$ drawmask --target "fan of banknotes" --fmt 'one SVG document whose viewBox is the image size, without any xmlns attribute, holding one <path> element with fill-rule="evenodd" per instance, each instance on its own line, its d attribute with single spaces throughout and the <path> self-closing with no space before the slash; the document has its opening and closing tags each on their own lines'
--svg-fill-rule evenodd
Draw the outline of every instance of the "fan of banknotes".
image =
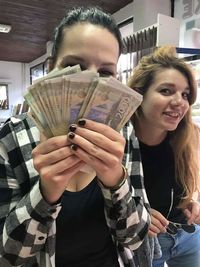
<svg viewBox="0 0 200 267">
<path fill-rule="evenodd" d="M 32 115 L 37 125 L 47 138 L 65 134 L 68 132 L 69 124 L 76 123 L 79 118 L 84 118 L 89 119 L 106 124 L 118 131 L 119 131 L 130 118 L 142 101 L 142 96 L 113 77 L 103 78 L 105 77 L 99 77 L 98 73 L 90 71 L 81 71 L 80 66 L 67 67 L 61 70 L 55 69 L 46 76 L 35 81 L 35 83 L 28 88 L 24 95 L 25 99 L 30 106 Z"/>
</svg>

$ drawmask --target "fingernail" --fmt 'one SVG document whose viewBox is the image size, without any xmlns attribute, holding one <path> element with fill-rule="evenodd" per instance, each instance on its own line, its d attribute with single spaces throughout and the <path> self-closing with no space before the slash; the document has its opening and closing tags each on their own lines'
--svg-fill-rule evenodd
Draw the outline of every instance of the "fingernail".
<svg viewBox="0 0 200 267">
<path fill-rule="evenodd" d="M 76 151 L 78 149 L 78 145 L 74 144 L 72 144 L 71 147 L 72 150 Z"/>
<path fill-rule="evenodd" d="M 73 124 L 69 126 L 69 130 L 72 132 L 75 132 L 77 127 L 75 126 L 77 125 Z"/>
<path fill-rule="evenodd" d="M 86 124 L 86 120 L 84 119 L 79 119 L 78 122 L 79 127 L 80 126 L 84 126 Z"/>
<path fill-rule="evenodd" d="M 73 132 L 70 132 L 68 135 L 69 138 L 72 139 L 76 136 L 75 135 Z"/>
</svg>

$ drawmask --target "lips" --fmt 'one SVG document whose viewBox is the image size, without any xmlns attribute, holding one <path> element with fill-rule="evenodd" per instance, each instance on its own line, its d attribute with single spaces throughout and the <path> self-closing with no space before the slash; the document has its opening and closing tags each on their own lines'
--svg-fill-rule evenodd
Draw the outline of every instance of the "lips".
<svg viewBox="0 0 200 267">
<path fill-rule="evenodd" d="M 181 117 L 181 116 L 180 112 L 164 112 L 164 114 L 172 118 L 177 119 Z"/>
</svg>

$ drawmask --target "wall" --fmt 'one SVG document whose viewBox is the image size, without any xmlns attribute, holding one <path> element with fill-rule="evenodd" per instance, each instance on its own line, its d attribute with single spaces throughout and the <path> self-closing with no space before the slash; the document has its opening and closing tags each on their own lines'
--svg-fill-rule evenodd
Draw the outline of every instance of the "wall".
<svg viewBox="0 0 200 267">
<path fill-rule="evenodd" d="M 118 24 L 128 19 L 129 18 L 133 17 L 133 2 L 129 4 L 112 15 Z M 125 26 L 120 29 L 123 38 L 129 35 L 133 34 L 133 23 L 130 24 Z"/>
<path fill-rule="evenodd" d="M 175 9 L 174 16 L 179 19 L 181 20 L 180 42 L 179 45 L 180 47 L 191 48 L 200 48 L 200 4 L 199 0 L 176 0 L 175 3 Z"/>
<path fill-rule="evenodd" d="M 133 6 L 134 26 L 134 30 L 135 32 L 154 24 L 157 22 L 157 14 L 160 13 L 164 15 L 170 16 L 171 10 L 171 1 L 169 0 L 134 0 L 133 2 Z"/>
<path fill-rule="evenodd" d="M 200 1 L 198 0 L 176 0 L 175 3 L 175 9 L 174 16 L 179 19 L 181 20 L 181 24 L 180 39 L 179 46 L 185 48 L 190 48 L 199 49 L 200 52 Z M 192 111 L 193 118 L 196 123 L 200 126 L 200 59 L 198 60 L 194 60 L 190 62 L 191 67 L 193 68 L 197 83 L 197 97 L 196 101 L 193 106 Z M 192 56 L 189 54 L 180 54 L 181 57 L 187 57 Z M 200 55 L 200 53 L 198 53 L 198 58 Z"/>
<path fill-rule="evenodd" d="M 114 14 L 113 15 L 118 24 L 119 23 L 133 16 L 134 18 L 134 23 L 130 27 L 126 27 L 126 29 L 123 33 L 123 37 L 132 34 L 133 32 L 148 26 L 156 22 L 158 12 L 168 15 L 170 14 L 170 0 L 134 0 L 134 1 Z M 19 63 L 13 62 L 6 62 L 0 61 L 0 78 L 4 79 L 8 79 L 10 81 L 9 88 L 9 101 L 11 108 L 9 111 L 0 111 L 0 117 L 7 117 L 11 114 L 12 106 L 18 103 L 22 103 L 23 99 L 22 95 L 25 90 L 30 84 L 30 67 L 38 64 L 44 61 L 49 54 L 49 47 L 52 45 L 47 41 L 47 53 L 41 57 L 28 64 Z"/>
<path fill-rule="evenodd" d="M 51 49 L 53 44 L 49 41 L 46 46 L 47 53 L 33 61 L 28 64 L 23 64 L 24 66 L 24 71 L 22 74 L 22 63 L 15 63 L 16 66 L 14 70 L 13 68 L 13 74 L 14 76 L 18 75 L 18 80 L 20 80 L 22 85 L 22 89 L 17 89 L 21 87 L 13 85 L 13 88 L 17 88 L 14 90 L 19 90 L 18 93 L 13 93 L 13 89 L 10 93 L 11 101 L 12 105 L 17 104 L 20 99 L 18 101 L 18 97 L 15 97 L 15 95 L 21 95 L 30 84 L 30 68 L 44 61 L 50 54 Z M 133 3 L 131 3 L 114 14 L 113 15 L 113 16 L 117 23 L 119 23 L 123 21 L 132 16 L 133 16 Z M 132 24 L 130 27 L 126 27 L 126 29 L 123 33 L 123 37 L 129 35 L 133 33 L 133 29 Z M 1 65 L 0 63 L 0 78 L 3 69 L 6 69 L 6 63 L 5 61 L 5 66 L 4 68 L 4 63 L 3 61 Z M 8 72 L 7 76 L 14 82 L 11 83 L 15 83 L 15 79 L 13 80 L 13 79 Z M 9 64 L 13 65 L 12 64 L 11 61 Z M 0 116 L 1 118 L 1 114 L 0 112 Z"/>
</svg>

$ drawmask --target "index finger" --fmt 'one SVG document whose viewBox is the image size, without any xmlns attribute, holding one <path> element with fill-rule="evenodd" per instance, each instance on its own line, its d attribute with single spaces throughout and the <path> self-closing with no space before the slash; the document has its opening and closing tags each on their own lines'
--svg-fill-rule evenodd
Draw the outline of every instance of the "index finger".
<svg viewBox="0 0 200 267">
<path fill-rule="evenodd" d="M 120 133 L 113 129 L 109 126 L 105 124 L 98 122 L 93 121 L 88 119 L 82 118 L 78 120 L 78 126 L 83 127 L 90 130 L 97 132 L 102 134 L 111 140 L 114 141 L 118 140 Z"/>
<path fill-rule="evenodd" d="M 158 220 L 159 220 L 162 225 L 167 226 L 169 222 L 161 213 L 154 209 L 151 209 L 151 215 L 157 219 Z"/>
<path fill-rule="evenodd" d="M 63 136 L 59 136 L 53 137 L 48 139 L 36 146 L 37 147 L 33 150 L 33 154 L 35 155 L 40 154 L 46 154 L 63 147 L 71 145 L 70 141 L 67 139 L 67 135 L 61 135 Z"/>
</svg>

